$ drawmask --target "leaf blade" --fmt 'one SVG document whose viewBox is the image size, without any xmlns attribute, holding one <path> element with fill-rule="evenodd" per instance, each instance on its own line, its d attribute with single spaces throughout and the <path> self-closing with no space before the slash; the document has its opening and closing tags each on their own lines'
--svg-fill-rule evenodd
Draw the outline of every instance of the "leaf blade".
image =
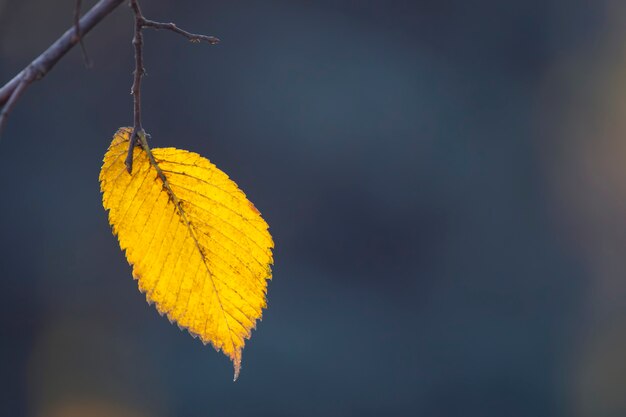
<svg viewBox="0 0 626 417">
<path fill-rule="evenodd" d="M 266 304 L 267 281 L 271 279 L 272 251 L 274 244 L 267 225 L 256 208 L 232 180 L 208 160 L 195 153 L 173 148 L 150 149 L 137 147 L 133 150 L 134 168 L 132 174 L 127 173 L 124 161 L 132 128 L 120 128 L 105 155 L 100 177 L 103 205 L 109 212 L 109 221 L 122 249 L 133 268 L 133 275 L 149 303 L 154 303 L 158 311 L 195 336 L 221 350 L 233 361 L 236 379 L 240 371 L 242 350 Z"/>
</svg>

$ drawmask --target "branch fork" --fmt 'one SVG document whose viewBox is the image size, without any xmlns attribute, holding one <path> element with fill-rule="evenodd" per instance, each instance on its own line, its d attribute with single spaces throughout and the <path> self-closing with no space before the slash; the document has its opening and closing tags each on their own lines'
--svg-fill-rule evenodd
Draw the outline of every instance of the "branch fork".
<svg viewBox="0 0 626 417">
<path fill-rule="evenodd" d="M 156 22 L 145 18 L 142 13 L 139 4 L 139 0 L 99 0 L 96 4 L 81 17 L 82 0 L 75 0 L 73 25 L 47 49 L 4 85 L 0 89 L 0 136 L 10 113 L 26 90 L 31 84 L 45 76 L 67 52 L 73 48 L 76 44 L 80 44 L 86 67 L 91 66 L 83 41 L 84 36 L 114 10 L 124 2 L 128 1 L 135 17 L 135 28 L 133 42 L 135 53 L 135 62 L 134 81 L 131 90 L 134 103 L 134 125 L 129 146 L 129 151 L 125 162 L 128 172 L 132 173 L 132 151 L 140 136 L 148 137 L 141 124 L 141 80 L 146 71 L 143 65 L 143 28 L 149 28 L 159 30 L 168 30 L 184 37 L 194 43 L 204 42 L 213 45 L 219 43 L 219 39 L 215 37 L 191 33 L 179 28 L 176 24 Z"/>
<path fill-rule="evenodd" d="M 183 36 L 193 43 L 205 42 L 212 45 L 219 43 L 219 39 L 215 37 L 190 33 L 179 28 L 173 23 L 162 23 L 146 19 L 142 13 L 138 0 L 130 0 L 130 5 L 135 17 L 135 30 L 133 40 L 133 44 L 135 51 L 135 61 L 134 80 L 131 88 L 134 104 L 134 124 L 132 133 L 129 140 L 129 147 L 125 163 L 128 174 L 132 173 L 133 152 L 134 146 L 139 145 L 142 137 L 145 139 L 147 136 L 142 126 L 141 107 L 141 87 L 142 77 L 146 74 L 143 62 L 143 28 L 149 28 L 159 30 L 168 30 Z"/>
</svg>

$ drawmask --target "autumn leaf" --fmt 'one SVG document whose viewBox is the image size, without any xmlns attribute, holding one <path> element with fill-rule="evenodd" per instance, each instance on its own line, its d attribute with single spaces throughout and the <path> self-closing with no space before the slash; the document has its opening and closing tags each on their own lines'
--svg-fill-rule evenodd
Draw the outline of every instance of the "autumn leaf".
<svg viewBox="0 0 626 417">
<path fill-rule="evenodd" d="M 132 274 L 149 303 L 154 303 L 158 311 L 193 335 L 223 351 L 233 362 L 236 380 L 240 370 L 242 350 L 266 304 L 267 280 L 271 279 L 271 272 L 273 240 L 259 212 L 232 180 L 208 160 L 195 153 L 173 148 L 149 149 L 144 137 L 140 137 L 141 146 L 135 146 L 133 153 L 133 172 L 129 174 L 124 163 L 129 144 L 130 128 L 120 128 L 105 155 L 100 180 L 104 208 L 109 211 L 109 222 L 133 269 Z"/>
</svg>

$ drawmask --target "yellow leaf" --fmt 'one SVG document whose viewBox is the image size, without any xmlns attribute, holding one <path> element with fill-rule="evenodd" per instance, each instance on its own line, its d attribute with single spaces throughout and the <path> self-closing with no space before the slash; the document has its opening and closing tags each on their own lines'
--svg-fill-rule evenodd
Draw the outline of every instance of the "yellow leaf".
<svg viewBox="0 0 626 417">
<path fill-rule="evenodd" d="M 149 149 L 144 137 L 140 138 L 141 146 L 134 147 L 132 175 L 128 173 L 124 164 L 132 128 L 120 128 L 105 155 L 100 177 L 104 208 L 109 210 L 109 221 L 133 270 L 133 275 L 149 303 L 154 303 L 158 311 L 206 343 L 210 342 L 217 350 L 221 350 L 233 361 L 236 379 L 240 371 L 242 350 L 266 304 L 267 280 L 271 279 L 273 241 L 259 212 L 232 180 L 208 160 L 195 153 L 173 148 Z"/>
</svg>

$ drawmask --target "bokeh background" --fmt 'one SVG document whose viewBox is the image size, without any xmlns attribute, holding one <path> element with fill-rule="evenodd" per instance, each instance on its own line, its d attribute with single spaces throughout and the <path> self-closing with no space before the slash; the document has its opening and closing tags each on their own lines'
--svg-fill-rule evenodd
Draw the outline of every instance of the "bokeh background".
<svg viewBox="0 0 626 417">
<path fill-rule="evenodd" d="M 98 177 L 102 157 L 116 128 L 131 124 L 132 16 L 123 5 L 85 39 L 94 67 L 87 71 L 78 50 L 73 51 L 42 81 L 31 87 L 15 109 L 0 142 L 0 416 L 160 416 L 433 416 L 442 417 L 525 416 L 624 417 L 626 411 L 626 3 L 615 0 L 372 0 L 237 0 L 143 0 L 145 16 L 222 38 L 220 46 L 194 45 L 170 33 L 148 32 L 145 37 L 144 124 L 155 146 L 175 146 L 203 153 L 236 180 L 268 220 L 276 242 L 274 278 L 269 287 L 269 308 L 244 350 L 242 376 L 233 384 L 230 361 L 160 317 L 139 292 L 101 206 Z M 0 0 L 0 83 L 7 81 L 71 25 L 73 0 Z"/>
</svg>

